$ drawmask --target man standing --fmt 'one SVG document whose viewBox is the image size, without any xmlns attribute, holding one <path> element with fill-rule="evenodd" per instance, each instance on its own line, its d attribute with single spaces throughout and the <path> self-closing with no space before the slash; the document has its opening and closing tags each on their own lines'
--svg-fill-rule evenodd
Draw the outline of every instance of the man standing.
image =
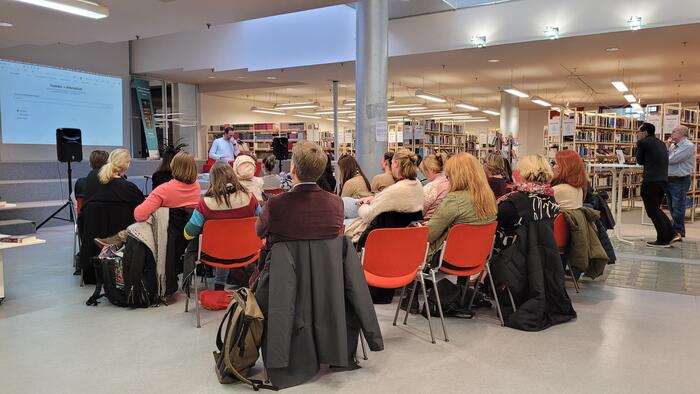
<svg viewBox="0 0 700 394">
<path fill-rule="evenodd" d="M 669 164 L 668 175 L 667 198 L 669 209 L 672 215 L 673 223 L 673 228 L 676 234 L 671 242 L 682 241 L 682 237 L 685 237 L 685 228 L 684 223 L 686 202 L 687 194 L 691 184 L 691 177 L 694 172 L 694 168 L 696 163 L 696 149 L 694 144 L 688 140 L 689 129 L 685 126 L 680 125 L 674 128 L 670 137 L 666 144 L 669 150 Z"/>
<path fill-rule="evenodd" d="M 637 134 L 637 145 L 636 156 L 637 164 L 644 165 L 641 195 L 647 214 L 653 223 L 657 233 L 657 239 L 651 242 L 647 242 L 647 246 L 656 247 L 669 247 L 674 237 L 673 227 L 669 219 L 661 209 L 661 204 L 668 182 L 668 172 L 669 160 L 668 151 L 664 143 L 655 136 L 655 125 L 648 123 L 643 123 Z"/>
<path fill-rule="evenodd" d="M 223 136 L 214 140 L 209 152 L 209 158 L 218 161 L 226 162 L 227 163 L 233 161 L 240 152 L 240 148 L 234 136 L 234 132 L 232 127 L 226 127 L 224 131 Z"/>
</svg>

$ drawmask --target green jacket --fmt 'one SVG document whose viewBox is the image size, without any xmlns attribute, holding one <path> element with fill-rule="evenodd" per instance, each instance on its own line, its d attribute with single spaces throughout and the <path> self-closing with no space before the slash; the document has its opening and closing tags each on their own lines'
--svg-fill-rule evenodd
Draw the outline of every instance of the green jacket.
<svg viewBox="0 0 700 394">
<path fill-rule="evenodd" d="M 600 241 L 597 236 L 596 226 L 595 221 L 599 219 L 600 213 L 594 209 L 583 207 L 583 208 L 571 210 L 562 210 L 569 226 L 570 234 L 570 240 L 565 253 L 565 258 L 570 262 L 573 267 L 594 279 L 602 274 L 608 262 L 608 257 Z"/>
<path fill-rule="evenodd" d="M 446 238 L 449 230 L 454 224 L 484 224 L 489 223 L 496 219 L 496 214 L 486 219 L 480 219 L 475 215 L 471 194 L 467 191 L 454 191 L 448 193 L 440 203 L 431 218 L 426 224 L 429 228 L 429 238 L 430 244 L 429 259 L 439 250 Z"/>
</svg>

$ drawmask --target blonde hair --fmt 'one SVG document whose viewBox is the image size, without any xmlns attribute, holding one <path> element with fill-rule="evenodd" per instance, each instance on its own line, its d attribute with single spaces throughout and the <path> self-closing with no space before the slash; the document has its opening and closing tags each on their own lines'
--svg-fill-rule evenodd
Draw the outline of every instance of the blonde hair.
<svg viewBox="0 0 700 394">
<path fill-rule="evenodd" d="M 492 175 L 499 175 L 504 176 L 506 172 L 505 167 L 505 161 L 502 154 L 499 152 L 491 152 L 486 158 L 485 163 L 487 171 Z"/>
<path fill-rule="evenodd" d="M 467 153 L 461 153 L 454 156 L 448 160 L 445 167 L 445 171 L 450 183 L 450 192 L 459 191 L 468 191 L 472 199 L 475 214 L 481 220 L 485 220 L 493 216 L 497 213 L 496 200 L 479 160 L 472 155 Z"/>
<path fill-rule="evenodd" d="M 547 159 L 541 154 L 529 155 L 524 157 L 518 161 L 517 168 L 523 180 L 534 182 L 550 182 L 553 178 L 553 170 Z"/>
<path fill-rule="evenodd" d="M 443 173 L 445 163 L 448 161 L 448 156 L 444 153 L 437 153 L 429 155 L 422 160 L 419 166 L 420 170 L 424 173 L 428 171 L 435 174 Z"/>
<path fill-rule="evenodd" d="M 399 173 L 402 179 L 415 180 L 417 176 L 417 163 L 418 159 L 415 153 L 407 149 L 400 149 L 394 154 L 392 162 L 397 162 L 399 165 Z"/>
<path fill-rule="evenodd" d="M 171 167 L 173 178 L 187 184 L 194 184 L 197 178 L 197 170 L 194 158 L 190 153 L 184 151 L 180 151 L 172 158 Z"/>
<path fill-rule="evenodd" d="M 318 144 L 308 141 L 299 141 L 294 144 L 292 151 L 292 161 L 295 167 L 296 175 L 301 182 L 316 182 L 325 171 L 328 158 L 325 152 Z"/>
<path fill-rule="evenodd" d="M 99 172 L 98 178 L 102 184 L 108 184 L 115 176 L 128 170 L 130 163 L 130 155 L 128 150 L 121 148 L 114 150 L 110 153 L 106 164 L 103 165 Z"/>
</svg>

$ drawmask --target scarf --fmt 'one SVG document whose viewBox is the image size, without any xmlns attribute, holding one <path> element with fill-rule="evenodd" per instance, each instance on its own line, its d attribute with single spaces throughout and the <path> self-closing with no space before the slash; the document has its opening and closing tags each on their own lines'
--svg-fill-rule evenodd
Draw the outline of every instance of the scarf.
<svg viewBox="0 0 700 394">
<path fill-rule="evenodd" d="M 518 192 L 522 192 L 528 194 L 535 194 L 542 195 L 550 197 L 554 197 L 554 191 L 549 182 L 540 182 L 526 181 L 515 186 L 515 190 L 500 197 L 496 202 L 499 203 L 507 198 L 514 193 Z"/>
</svg>

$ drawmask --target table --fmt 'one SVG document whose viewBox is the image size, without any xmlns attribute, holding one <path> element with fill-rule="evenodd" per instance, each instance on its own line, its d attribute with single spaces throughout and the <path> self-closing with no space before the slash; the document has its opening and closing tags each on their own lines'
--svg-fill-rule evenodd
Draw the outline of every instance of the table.
<svg viewBox="0 0 700 394">
<path fill-rule="evenodd" d="M 602 172 L 610 172 L 612 175 L 612 192 L 611 190 L 612 213 L 616 223 L 614 230 L 615 237 L 620 241 L 630 244 L 633 244 L 633 242 L 623 237 L 621 233 L 622 225 L 622 206 L 623 184 L 624 173 L 632 173 L 641 171 L 643 167 L 636 164 L 599 163 L 594 163 L 589 165 L 589 169 L 598 169 Z"/>
<path fill-rule="evenodd" d="M 3 251 L 6 249 L 21 247 L 36 245 L 46 243 L 46 240 L 37 239 L 29 242 L 19 243 L 12 243 L 0 242 L 0 305 L 5 297 L 4 289 L 3 256 Z M 0 238 L 6 237 L 9 235 L 0 234 Z"/>
</svg>

